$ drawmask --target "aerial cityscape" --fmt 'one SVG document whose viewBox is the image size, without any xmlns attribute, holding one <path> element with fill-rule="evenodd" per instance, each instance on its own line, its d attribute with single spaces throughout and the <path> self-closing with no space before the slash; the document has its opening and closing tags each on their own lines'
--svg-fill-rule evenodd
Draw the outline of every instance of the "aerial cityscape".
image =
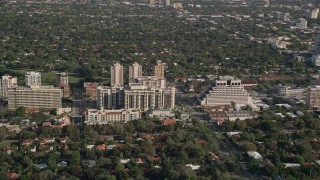
<svg viewBox="0 0 320 180">
<path fill-rule="evenodd" d="M 125 1 L 103 0 L 0 0 L 0 179 L 42 180 L 69 179 L 104 179 L 108 180 L 119 179 L 177 179 L 213 180 L 272 179 L 284 180 L 299 179 L 320 179 L 320 0 L 312 0 L 129 0 Z"/>
</svg>

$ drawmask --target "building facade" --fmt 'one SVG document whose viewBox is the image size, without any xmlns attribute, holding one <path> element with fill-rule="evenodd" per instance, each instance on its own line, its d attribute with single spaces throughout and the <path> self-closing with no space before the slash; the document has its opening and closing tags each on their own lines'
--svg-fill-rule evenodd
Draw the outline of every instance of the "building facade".
<svg viewBox="0 0 320 180">
<path fill-rule="evenodd" d="M 7 98 L 8 89 L 15 88 L 17 87 L 17 78 L 15 77 L 13 77 L 9 75 L 4 75 L 0 81 L 0 94 L 2 99 Z"/>
<path fill-rule="evenodd" d="M 112 87 L 123 86 L 124 83 L 123 78 L 123 66 L 119 63 L 117 61 L 117 63 L 112 66 L 111 67 L 111 71 L 110 69 L 111 75 L 111 85 Z"/>
<path fill-rule="evenodd" d="M 150 109 L 173 109 L 175 106 L 175 89 L 174 87 L 162 88 L 161 89 L 157 88 L 151 88 L 143 85 L 139 83 L 131 83 L 124 91 L 124 105 L 125 109 L 130 109 L 137 110 L 146 111 Z"/>
<path fill-rule="evenodd" d="M 319 8 L 315 8 L 311 10 L 310 13 L 310 19 L 317 19 L 319 14 Z"/>
<path fill-rule="evenodd" d="M 135 120 L 140 118 L 140 113 L 137 111 L 132 111 L 123 109 L 115 110 L 107 110 L 101 109 L 103 110 L 91 109 L 87 109 L 85 112 L 85 122 L 83 123 L 90 125 L 102 124 L 119 123 L 124 123 L 130 121 Z"/>
<path fill-rule="evenodd" d="M 130 82 L 134 79 L 138 77 L 142 76 L 142 66 L 136 62 L 130 66 L 129 67 L 129 82 Z"/>
<path fill-rule="evenodd" d="M 233 102 L 240 105 L 249 104 L 252 102 L 251 98 L 247 92 L 241 84 L 241 80 L 228 76 L 220 76 L 218 79 L 214 80 L 214 84 L 210 91 L 202 97 L 201 102 L 200 100 L 201 105 L 209 106 L 222 105 L 231 104 L 229 103 Z"/>
<path fill-rule="evenodd" d="M 56 76 L 56 83 L 58 87 L 65 86 L 69 86 L 68 75 L 66 72 L 60 72 L 62 73 L 57 73 Z"/>
<path fill-rule="evenodd" d="M 102 86 L 98 86 L 97 89 L 97 104 L 99 108 L 106 109 L 120 109 L 124 107 L 124 87 L 118 87 Z"/>
<path fill-rule="evenodd" d="M 307 90 L 306 99 L 306 104 L 309 110 L 315 111 L 319 111 L 320 109 L 320 86 L 316 86 L 312 87 Z"/>
<path fill-rule="evenodd" d="M 25 85 L 27 86 L 31 86 L 33 84 L 41 86 L 41 74 L 42 73 L 38 72 L 30 71 L 32 72 L 27 72 L 27 74 L 25 76 Z"/>
<path fill-rule="evenodd" d="M 97 83 L 85 82 L 84 85 L 85 90 L 86 98 L 92 100 L 96 100 L 97 98 L 97 88 L 98 84 Z"/>
<path fill-rule="evenodd" d="M 152 88 L 165 88 L 166 86 L 166 82 L 165 78 L 161 77 L 153 76 L 141 76 L 137 77 L 133 79 L 132 79 L 131 83 L 139 83 L 145 86 Z"/>
<path fill-rule="evenodd" d="M 30 87 L 18 87 L 13 89 L 9 89 L 8 92 L 8 109 L 15 109 L 21 106 L 28 108 L 44 108 L 49 109 L 56 108 L 60 108 L 62 107 L 62 103 L 61 99 L 62 97 L 62 93 L 60 88 L 56 88 L 52 86 L 45 86 L 33 85 Z"/>
<path fill-rule="evenodd" d="M 154 76 L 159 77 L 164 77 L 165 66 L 162 62 L 161 60 L 158 60 L 156 65 L 154 67 Z"/>
</svg>

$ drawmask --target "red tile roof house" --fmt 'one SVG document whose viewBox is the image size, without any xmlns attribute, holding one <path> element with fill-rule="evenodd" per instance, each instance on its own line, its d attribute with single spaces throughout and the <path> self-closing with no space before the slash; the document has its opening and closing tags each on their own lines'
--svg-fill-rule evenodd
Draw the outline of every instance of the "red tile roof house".
<svg viewBox="0 0 320 180">
<path fill-rule="evenodd" d="M 52 138 L 43 138 L 40 140 L 40 144 L 42 145 L 45 144 L 54 143 L 55 142 L 55 138 L 54 137 Z"/>
<path fill-rule="evenodd" d="M 104 144 L 99 144 L 101 145 L 97 145 L 95 149 L 98 150 L 102 151 L 106 150 L 106 145 Z"/>
<path fill-rule="evenodd" d="M 37 139 L 24 139 L 22 143 L 22 146 L 27 147 L 31 145 L 37 141 Z"/>
<path fill-rule="evenodd" d="M 7 173 L 6 175 L 6 179 L 9 180 L 14 180 L 19 178 L 19 175 L 16 173 Z"/>
<path fill-rule="evenodd" d="M 162 126 L 163 125 L 176 124 L 176 120 L 175 119 L 167 118 L 162 120 L 161 121 Z"/>
<path fill-rule="evenodd" d="M 200 145 L 204 144 L 207 144 L 207 141 L 206 140 L 198 139 L 196 140 L 194 140 L 196 144 L 202 144 Z"/>
<path fill-rule="evenodd" d="M 66 137 L 62 137 L 61 139 L 60 137 L 60 143 L 65 144 L 68 140 L 70 138 Z"/>
</svg>

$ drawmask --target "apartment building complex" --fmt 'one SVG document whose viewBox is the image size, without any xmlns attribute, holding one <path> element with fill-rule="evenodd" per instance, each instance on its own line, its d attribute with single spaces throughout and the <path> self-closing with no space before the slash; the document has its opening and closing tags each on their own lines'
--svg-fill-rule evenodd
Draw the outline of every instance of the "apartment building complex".
<svg viewBox="0 0 320 180">
<path fill-rule="evenodd" d="M 56 88 L 52 86 L 45 86 L 33 85 L 29 87 L 18 87 L 13 89 L 9 89 L 8 92 L 8 108 L 11 109 L 15 109 L 21 106 L 28 108 L 45 108 L 49 109 L 54 108 L 61 108 L 62 106 L 62 100 L 61 102 L 62 93 L 60 88 Z"/>
<path fill-rule="evenodd" d="M 100 124 L 104 124 L 126 122 L 138 119 L 139 117 L 140 119 L 140 114 L 138 111 L 134 111 L 122 109 L 116 110 L 107 110 L 103 109 L 99 110 L 95 109 L 87 109 L 85 112 L 85 122 L 83 123 L 90 125 Z"/>
</svg>

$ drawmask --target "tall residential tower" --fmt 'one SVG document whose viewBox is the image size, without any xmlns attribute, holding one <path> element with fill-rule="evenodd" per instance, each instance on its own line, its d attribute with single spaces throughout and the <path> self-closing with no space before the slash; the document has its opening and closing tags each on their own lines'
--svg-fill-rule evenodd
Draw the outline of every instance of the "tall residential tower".
<svg viewBox="0 0 320 180">
<path fill-rule="evenodd" d="M 129 67 L 129 82 L 130 82 L 134 79 L 138 77 L 142 76 L 142 66 L 136 62 L 130 66 Z"/>
<path fill-rule="evenodd" d="M 111 86 L 114 87 L 123 86 L 124 82 L 123 81 L 123 66 L 119 63 L 118 62 L 112 66 L 111 67 Z"/>
</svg>

